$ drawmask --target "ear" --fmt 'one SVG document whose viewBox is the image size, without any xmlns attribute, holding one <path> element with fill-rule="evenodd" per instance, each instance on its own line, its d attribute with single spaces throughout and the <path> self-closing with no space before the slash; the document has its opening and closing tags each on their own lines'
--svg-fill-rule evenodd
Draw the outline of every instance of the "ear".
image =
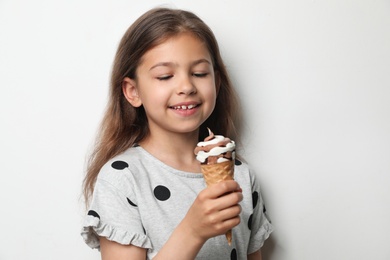
<svg viewBox="0 0 390 260">
<path fill-rule="evenodd" d="M 142 102 L 139 96 L 137 87 L 136 85 L 136 81 L 127 77 L 123 80 L 122 85 L 122 90 L 125 97 L 130 104 L 134 107 L 140 107 L 142 104 Z"/>
<path fill-rule="evenodd" d="M 216 94 L 218 95 L 220 88 L 221 81 L 220 77 L 220 73 L 217 71 L 215 71 L 214 74 L 215 82 L 216 90 Z"/>
</svg>

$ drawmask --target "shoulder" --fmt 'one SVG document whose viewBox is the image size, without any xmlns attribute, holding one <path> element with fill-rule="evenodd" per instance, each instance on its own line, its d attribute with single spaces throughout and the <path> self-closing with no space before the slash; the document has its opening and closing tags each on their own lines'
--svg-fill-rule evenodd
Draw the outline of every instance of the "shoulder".
<svg viewBox="0 0 390 260">
<path fill-rule="evenodd" d="M 235 170 L 244 171 L 248 171 L 249 169 L 249 165 L 241 159 L 237 159 L 236 157 L 235 162 Z"/>
<path fill-rule="evenodd" d="M 235 172 L 234 177 L 240 184 L 241 185 L 249 186 L 253 190 L 260 190 L 258 177 L 254 170 L 245 162 L 241 160 L 236 160 L 235 163 Z"/>
<path fill-rule="evenodd" d="M 97 181 L 104 181 L 116 186 L 120 186 L 120 185 L 125 183 L 132 182 L 133 176 L 139 172 L 139 165 L 141 165 L 143 160 L 144 160 L 142 154 L 141 150 L 136 147 L 131 147 L 122 153 L 114 157 L 105 163 L 98 174 Z"/>
<path fill-rule="evenodd" d="M 106 162 L 102 168 L 102 171 L 113 170 L 111 169 L 118 170 L 122 170 L 126 168 L 128 168 L 132 165 L 137 164 L 139 160 L 143 157 L 141 153 L 142 153 L 141 148 L 140 150 L 138 146 L 134 146 L 129 148 L 123 152 L 110 159 L 110 160 Z"/>
<path fill-rule="evenodd" d="M 254 174 L 250 167 L 247 163 L 240 159 L 236 159 L 235 162 L 235 177 L 242 177 L 251 180 L 253 180 L 254 176 Z"/>
</svg>

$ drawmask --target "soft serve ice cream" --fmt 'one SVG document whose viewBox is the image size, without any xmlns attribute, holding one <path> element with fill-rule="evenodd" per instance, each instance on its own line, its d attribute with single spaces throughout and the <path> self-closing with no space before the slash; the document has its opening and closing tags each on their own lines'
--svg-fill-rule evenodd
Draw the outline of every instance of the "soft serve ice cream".
<svg viewBox="0 0 390 260">
<path fill-rule="evenodd" d="M 209 129 L 209 136 L 203 141 L 198 143 L 194 151 L 197 159 L 201 164 L 202 171 L 205 181 L 208 186 L 212 184 L 220 182 L 226 180 L 230 180 L 234 178 L 235 143 L 235 142 L 226 137 L 219 135 L 214 135 L 212 131 Z M 226 234 L 229 245 L 231 245 L 232 237 L 232 232 L 230 229 Z"/>
<path fill-rule="evenodd" d="M 226 137 L 219 135 L 215 135 L 209 128 L 209 136 L 203 141 L 198 143 L 196 149 L 195 147 L 195 152 L 197 160 L 203 165 L 214 164 L 223 162 L 228 161 L 234 161 L 235 157 L 235 142 Z"/>
</svg>

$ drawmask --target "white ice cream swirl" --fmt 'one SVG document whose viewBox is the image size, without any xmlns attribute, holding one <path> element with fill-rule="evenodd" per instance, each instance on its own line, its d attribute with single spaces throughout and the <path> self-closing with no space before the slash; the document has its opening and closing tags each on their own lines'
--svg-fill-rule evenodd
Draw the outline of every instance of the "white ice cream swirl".
<svg viewBox="0 0 390 260">
<path fill-rule="evenodd" d="M 231 161 L 235 159 L 235 142 L 226 137 L 219 135 L 214 135 L 212 131 L 209 128 L 209 136 L 203 141 L 198 143 L 195 149 L 196 159 L 203 164 L 211 164 L 220 163 L 226 161 Z"/>
</svg>

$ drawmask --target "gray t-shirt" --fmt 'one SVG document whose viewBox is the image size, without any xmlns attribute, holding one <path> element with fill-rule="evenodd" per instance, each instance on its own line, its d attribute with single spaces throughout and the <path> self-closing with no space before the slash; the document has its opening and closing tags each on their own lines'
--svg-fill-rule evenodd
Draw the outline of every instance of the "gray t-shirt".
<svg viewBox="0 0 390 260">
<path fill-rule="evenodd" d="M 200 191 L 206 188 L 202 174 L 179 171 L 163 163 L 139 146 L 135 146 L 112 159 L 103 166 L 98 176 L 88 214 L 85 219 L 81 233 L 86 243 L 92 248 L 99 248 L 99 235 L 124 245 L 130 244 L 147 249 L 147 259 L 152 259 L 165 243 L 175 228 L 182 220 Z M 201 249 L 196 259 L 211 259 L 215 260 L 238 259 L 246 259 L 247 254 L 253 253 L 259 249 L 272 231 L 272 226 L 265 213 L 265 207 L 261 196 L 259 183 L 246 164 L 236 160 L 235 167 L 235 179 L 241 186 L 244 199 L 240 203 L 242 210 L 240 215 L 241 223 L 233 229 L 233 237 L 231 246 L 228 245 L 225 235 L 210 238 Z"/>
</svg>

